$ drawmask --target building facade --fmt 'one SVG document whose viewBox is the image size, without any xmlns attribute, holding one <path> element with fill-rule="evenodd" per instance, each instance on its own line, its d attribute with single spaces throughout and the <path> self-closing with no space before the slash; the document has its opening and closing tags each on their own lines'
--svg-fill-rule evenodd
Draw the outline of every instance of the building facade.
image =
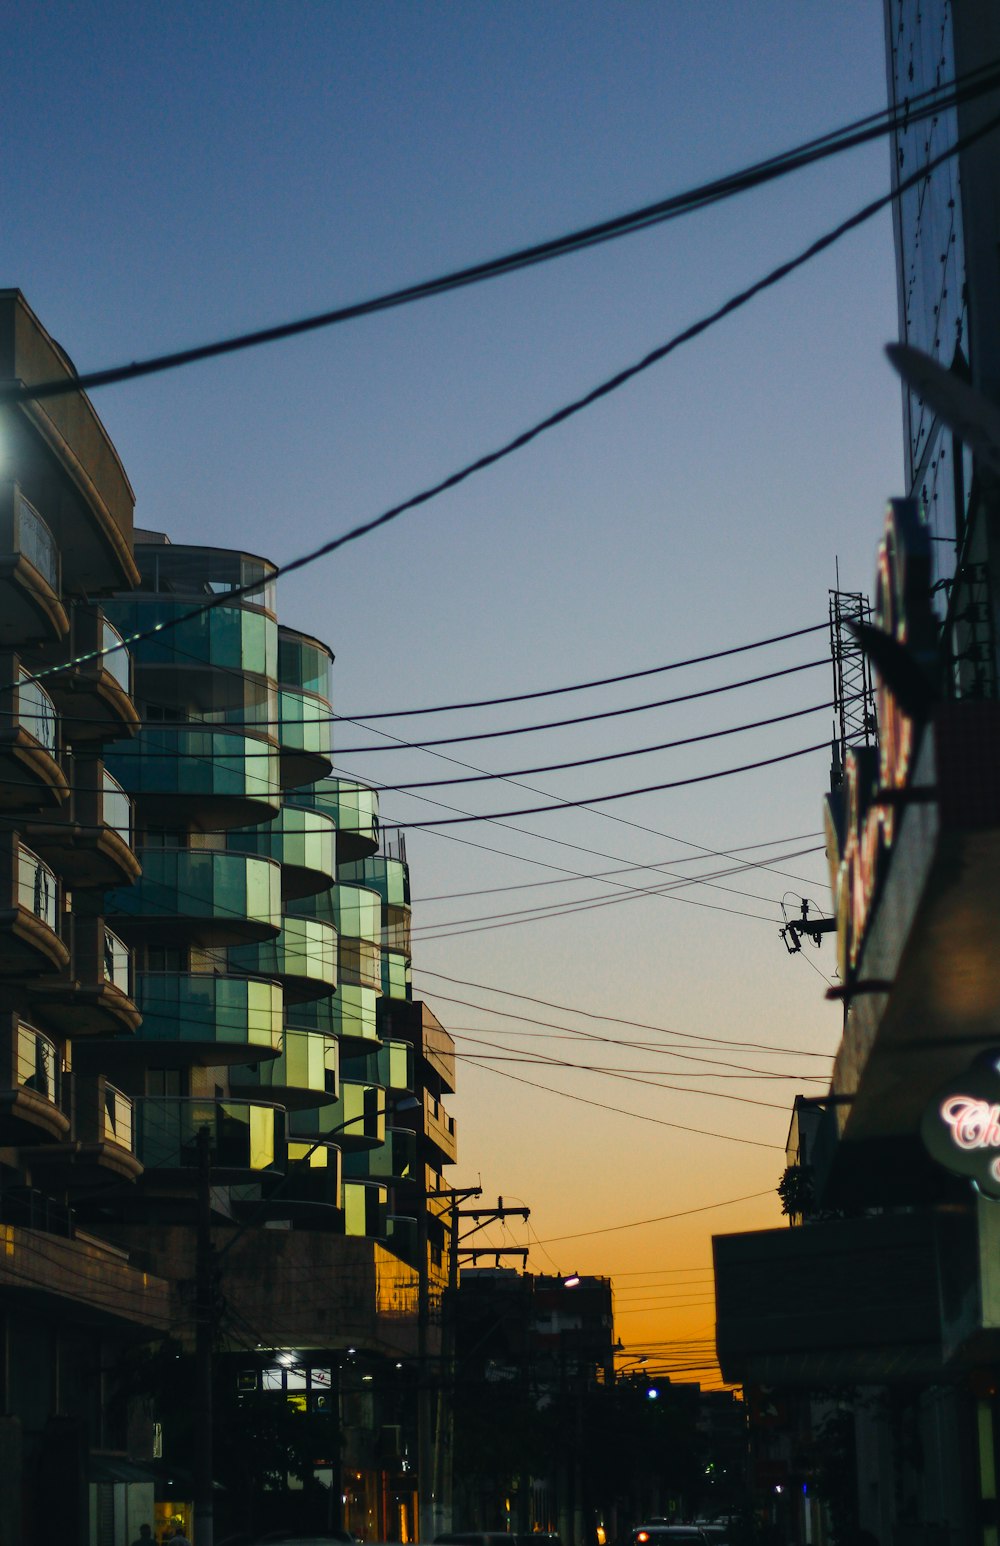
<svg viewBox="0 0 1000 1546">
<path fill-rule="evenodd" d="M 273 564 L 251 553 L 172 544 L 166 535 L 133 528 L 133 492 L 86 395 L 73 392 L 19 405 L 5 423 L 0 635 L 4 671 L 0 853 L 0 1007 L 6 1074 L 0 1081 L 0 1294 L 4 1440 L 0 1465 L 0 1541 L 105 1543 L 179 1520 L 196 1541 L 214 1511 L 218 1530 L 344 1526 L 369 1539 L 415 1539 L 421 1489 L 433 1467 L 434 1387 L 450 1201 L 443 1168 L 456 1159 L 456 1127 L 443 1102 L 454 1089 L 454 1044 L 410 986 L 409 876 L 402 835 L 380 838 L 377 794 L 332 775 L 331 649 L 277 620 Z M 75 374 L 18 292 L 0 293 L 0 379 L 29 385 Z"/>
<path fill-rule="evenodd" d="M 871 652 L 878 684 L 878 745 L 848 751 L 827 802 L 827 831 L 844 1027 L 828 1096 L 795 1102 L 782 1193 L 792 1228 L 716 1238 L 717 1343 L 724 1376 L 746 1384 L 755 1421 L 757 1506 L 800 1542 L 828 1531 L 837 1542 L 864 1528 L 878 1539 L 995 1546 L 1000 1528 L 996 1486 L 1000 1458 L 1000 1300 L 995 1270 L 999 1225 L 988 1116 L 1000 1047 L 1000 979 L 994 942 L 1000 915 L 1000 704 L 997 691 L 998 491 L 988 466 L 910 388 L 904 388 L 905 497 L 890 504 L 877 563 Z M 895 213 L 900 336 L 991 402 L 1000 401 L 1000 297 L 996 281 L 1000 138 L 983 130 L 1000 103 L 996 89 L 896 132 L 892 167 L 898 180 L 957 145 L 962 147 L 899 199 Z M 890 101 L 904 116 L 907 100 L 955 80 L 967 83 L 1000 57 L 1000 15 L 977 0 L 887 0 L 886 29 Z"/>
</svg>

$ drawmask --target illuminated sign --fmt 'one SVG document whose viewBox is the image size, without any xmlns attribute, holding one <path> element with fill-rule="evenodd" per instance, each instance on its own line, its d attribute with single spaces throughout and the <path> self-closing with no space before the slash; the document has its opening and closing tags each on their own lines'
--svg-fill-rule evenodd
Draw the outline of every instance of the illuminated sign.
<svg viewBox="0 0 1000 1546">
<path fill-rule="evenodd" d="M 841 979 L 846 982 L 856 968 L 897 831 L 899 816 L 890 795 L 908 787 L 915 758 L 918 729 L 896 700 L 891 687 L 876 670 L 879 748 L 857 748 L 847 753 L 844 784 L 845 818 L 842 836 L 832 846 L 833 880 L 838 926 L 838 951 Z M 893 500 L 889 506 L 882 543 L 879 548 L 874 624 L 922 664 L 937 655 L 937 625 L 931 606 L 931 550 L 928 529 L 914 500 Z"/>
<path fill-rule="evenodd" d="M 968 1176 L 983 1195 L 1000 1201 L 1000 1049 L 994 1049 L 979 1056 L 965 1073 L 953 1080 L 939 1092 L 925 1112 L 921 1127 L 921 1136 L 932 1158 L 953 1173 Z"/>
</svg>

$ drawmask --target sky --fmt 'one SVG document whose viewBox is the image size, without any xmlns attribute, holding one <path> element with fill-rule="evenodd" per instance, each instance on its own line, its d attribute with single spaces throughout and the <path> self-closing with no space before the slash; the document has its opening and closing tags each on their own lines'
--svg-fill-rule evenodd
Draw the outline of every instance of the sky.
<svg viewBox="0 0 1000 1546">
<path fill-rule="evenodd" d="M 529 1269 L 613 1276 L 617 1333 L 633 1358 L 711 1383 L 711 1233 L 780 1225 L 777 1195 L 792 1097 L 822 1092 L 839 1034 L 831 943 L 789 957 L 780 941 L 781 905 L 830 907 L 820 836 L 827 750 L 713 780 L 546 814 L 433 828 L 414 823 L 623 793 L 801 751 L 829 739 L 832 678 L 823 630 L 709 663 L 536 701 L 391 719 L 372 716 L 551 689 L 665 665 L 824 623 L 833 586 L 871 592 L 885 499 L 903 492 L 899 390 L 882 350 L 897 335 L 891 224 L 884 213 L 671 357 L 511 458 L 280 584 L 280 619 L 333 646 L 338 769 L 385 786 L 485 772 L 519 777 L 382 795 L 383 823 L 405 825 L 414 901 L 414 984 L 457 1038 L 460 1160 L 450 1179 L 531 1208 L 531 1221 L 484 1233 L 494 1246 L 530 1244 Z M 0 284 L 17 287 L 83 372 L 342 305 L 619 214 L 792 147 L 886 105 L 881 8 L 876 0 L 714 0 L 545 0 L 128 5 L 45 0 L 8 18 Z M 138 525 L 288 561 L 448 475 L 656 347 L 888 189 L 889 150 L 879 142 L 686 218 L 510 277 L 251 352 L 93 393 L 132 483 Z M 677 748 L 557 772 L 521 772 L 720 732 L 801 709 L 802 717 Z M 516 728 L 522 733 L 422 751 L 397 744 Z M 529 734 L 522 726 L 641 706 L 640 711 Z M 650 703 L 765 675 L 771 680 L 656 709 Z"/>
</svg>

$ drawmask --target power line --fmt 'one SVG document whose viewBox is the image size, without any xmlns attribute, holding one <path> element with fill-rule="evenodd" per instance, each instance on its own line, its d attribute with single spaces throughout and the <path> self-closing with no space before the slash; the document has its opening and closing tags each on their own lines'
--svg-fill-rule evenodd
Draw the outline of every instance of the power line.
<svg viewBox="0 0 1000 1546">
<path fill-rule="evenodd" d="M 707 782 L 772 766 L 828 749 L 829 742 L 825 741 L 795 751 L 708 773 L 583 799 L 553 802 L 546 805 L 473 815 L 468 814 L 395 824 L 408 831 L 432 827 L 448 826 L 480 821 L 501 820 L 528 815 L 552 813 L 559 810 L 576 809 Z"/>
<path fill-rule="evenodd" d="M 525 1063 L 538 1068 L 554 1068 L 600 1074 L 626 1082 L 646 1085 L 655 1088 L 715 1099 L 723 1099 L 787 1112 L 787 1104 L 772 1102 L 724 1091 L 701 1090 L 673 1085 L 660 1078 L 640 1077 L 648 1073 L 656 1074 L 654 1070 L 622 1070 L 600 1065 L 585 1065 L 569 1060 L 552 1058 L 543 1053 L 531 1053 L 515 1055 L 496 1042 L 485 1042 L 487 1046 L 500 1047 L 500 1051 L 492 1053 L 455 1053 L 456 1058 L 463 1061 L 476 1061 L 494 1071 L 493 1064 L 499 1061 Z"/>
<path fill-rule="evenodd" d="M 424 750 L 476 741 L 500 739 L 586 724 L 695 701 L 786 677 L 797 673 L 830 666 L 829 656 L 819 659 L 713 687 L 637 705 L 600 711 L 526 726 L 519 726 L 413 742 L 376 730 L 394 744 L 340 748 L 337 756 L 387 752 L 401 749 Z M 359 728 L 368 728 L 363 722 L 351 721 Z"/>
<path fill-rule="evenodd" d="M 636 1220 L 621 1224 L 554 1237 L 546 1237 L 544 1241 L 539 1240 L 538 1244 L 550 1244 L 630 1229 L 690 1216 L 708 1211 L 712 1211 L 769 1196 L 775 1195 L 775 1188 L 760 1192 L 676 1212 Z"/>
<path fill-rule="evenodd" d="M 733 1134 L 711 1132 L 701 1127 L 693 1127 L 652 1116 L 620 1108 L 526 1079 L 518 1075 L 488 1067 L 484 1071 L 543 1092 L 596 1108 L 606 1113 L 625 1115 L 631 1119 L 720 1140 L 773 1150 L 783 1150 L 783 1145 L 766 1143 L 762 1141 Z"/>
<path fill-rule="evenodd" d="M 709 662 L 800 637 L 830 628 L 828 621 L 749 643 L 653 667 L 573 684 L 498 697 L 425 707 L 337 716 L 349 722 L 381 720 L 442 713 L 505 705 L 603 687 Z"/>
<path fill-rule="evenodd" d="M 576 878 L 601 879 L 646 868 L 644 864 L 624 866 L 617 870 L 531 882 L 511 883 L 499 886 L 478 888 L 472 890 L 417 897 L 413 899 L 413 906 L 424 906 L 434 903 L 550 886 L 571 884 Z M 796 834 L 787 838 L 734 847 L 728 851 L 729 855 L 772 847 L 777 843 L 789 843 L 823 835 L 819 833 Z M 701 862 L 705 856 L 711 856 L 715 851 L 707 850 L 705 854 L 697 854 L 670 860 L 672 865 Z M 824 851 L 821 846 L 797 851 L 798 856 Z M 742 868 L 750 869 L 762 867 L 756 862 L 748 861 Z M 780 856 L 786 858 L 794 855 Z"/>
<path fill-rule="evenodd" d="M 652 745 L 551 764 L 528 767 L 501 773 L 486 772 L 394 785 L 377 783 L 379 793 L 408 792 L 415 790 L 489 781 L 504 781 L 524 776 L 581 768 L 670 750 L 770 726 L 828 710 L 835 705 L 827 701 L 822 703 L 711 732 L 705 732 Z"/>
<path fill-rule="evenodd" d="M 396 520 L 400 516 L 431 501 L 519 451 L 548 432 L 614 392 L 775 285 L 873 217 L 927 177 L 938 166 L 951 159 L 1000 126 L 999 114 L 977 129 L 960 138 L 882 196 L 870 202 L 803 249 L 656 348 L 495 448 L 412 496 L 284 564 L 275 566 L 266 576 L 220 594 L 193 609 L 122 639 L 119 644 L 90 651 L 26 678 L 35 681 L 93 659 L 100 658 L 249 595 L 283 575 L 293 573 Z M 26 400 L 31 391 L 39 395 L 40 387 L 7 389 L 11 401 Z M 79 390 L 80 377 L 69 384 L 61 382 L 52 385 L 60 391 Z M 212 352 L 222 352 L 229 345 L 215 345 Z M 150 373 L 142 367 L 127 367 L 134 372 Z M 264 335 L 257 334 L 254 341 L 265 341 Z M 185 362 L 175 355 L 174 363 Z M 13 691 L 15 682 L 5 686 Z"/>
<path fill-rule="evenodd" d="M 714 871 L 704 875 L 672 877 L 667 885 L 642 887 L 638 886 L 625 889 L 620 897 L 593 897 L 579 898 L 566 902 L 553 901 L 534 907 L 516 909 L 506 912 L 422 925 L 411 931 L 415 935 L 427 935 L 430 931 L 501 919 L 526 917 L 534 914 L 559 916 L 562 910 L 574 911 L 590 903 L 604 903 L 648 896 L 672 895 L 679 890 L 702 885 L 711 886 L 719 877 L 743 874 L 755 865 L 737 864 L 726 869 Z M 717 887 L 735 895 L 767 903 L 771 898 L 729 887 Z"/>
<path fill-rule="evenodd" d="M 731 1064 L 717 1064 L 707 1059 L 709 1066 L 693 1070 L 669 1070 L 670 1078 L 708 1078 L 714 1080 L 735 1080 L 747 1082 L 773 1081 L 799 1083 L 829 1083 L 822 1076 L 777 1071 L 729 1072 L 714 1073 L 710 1070 L 717 1066 L 732 1068 Z M 484 1026 L 469 1027 L 449 1025 L 448 1030 L 453 1039 L 470 1042 L 474 1045 L 499 1046 L 503 1045 L 483 1039 L 489 1034 Z M 621 1050 L 635 1050 L 665 1056 L 684 1056 L 653 1044 L 618 1041 L 612 1038 L 593 1038 Z M 538 1036 L 533 1032 L 520 1032 L 505 1027 L 503 1034 L 548 1040 L 559 1039 L 575 1040 L 574 1036 Z M 597 1070 L 616 1074 L 635 1073 L 655 1073 L 655 1069 L 624 1069 L 597 1065 Z M 582 1065 L 553 1058 L 553 1066 L 590 1068 Z M 492 1060 L 492 1054 L 464 1053 L 466 1060 L 484 1058 Z M 519 1049 L 503 1046 L 503 1052 L 517 1054 Z M 520 1061 L 522 1057 L 518 1056 L 511 1060 Z M 677 1087 L 687 1091 L 690 1087 Z M 700 1061 L 692 1057 L 688 1061 Z"/>
<path fill-rule="evenodd" d="M 617 1024 L 679 1038 L 686 1041 L 697 1041 L 734 1047 L 738 1049 L 815 1057 L 829 1061 L 829 1054 L 804 1052 L 800 1049 L 757 1043 L 751 1043 L 730 1038 L 714 1037 L 676 1030 L 630 1019 L 566 1005 L 511 990 L 455 978 L 421 967 L 414 967 L 417 972 L 449 983 L 523 1001 L 600 1022 Z M 493 1009 L 488 1006 L 472 1005 L 486 1013 L 505 1017 L 511 1013 Z M 527 1020 L 527 1016 L 514 1014 L 513 1018 Z"/>
<path fill-rule="evenodd" d="M 657 675 L 745 653 L 828 629 L 829 621 L 681 660 L 598 679 L 493 698 L 453 703 L 424 708 L 372 713 L 339 714 L 334 712 L 304 717 L 295 721 L 295 725 L 335 724 L 339 723 L 354 724 L 364 728 L 376 720 L 442 713 L 509 704 L 583 691 Z M 224 720 L 165 721 L 160 719 L 143 719 L 141 728 L 184 728 L 193 726 L 223 733 L 264 732 L 282 725 L 284 720 L 264 717 L 237 719 L 228 717 Z M 212 669 L 234 677 L 245 678 L 247 674 L 239 669 L 208 661 L 205 656 L 183 649 L 175 644 L 173 652 L 200 665 L 212 664 Z M 74 711 L 72 717 L 76 723 L 107 724 L 106 718 Z M 139 591 L 131 594 L 137 597 L 154 596 L 160 593 Z M 294 686 L 277 678 L 278 690 Z M 319 701 L 328 701 L 323 694 L 309 694 Z M 403 742 L 406 746 L 422 744 Z"/>
<path fill-rule="evenodd" d="M 114 367 L 27 386 L 17 385 L 0 388 L 0 400 L 18 404 L 127 381 L 320 330 L 501 276 L 652 227 L 762 185 L 828 157 L 869 142 L 965 100 L 973 99 L 995 88 L 1000 80 L 994 63 L 907 100 L 901 112 L 893 105 L 778 155 L 682 193 L 570 233 L 356 303 L 220 340 Z"/>
</svg>

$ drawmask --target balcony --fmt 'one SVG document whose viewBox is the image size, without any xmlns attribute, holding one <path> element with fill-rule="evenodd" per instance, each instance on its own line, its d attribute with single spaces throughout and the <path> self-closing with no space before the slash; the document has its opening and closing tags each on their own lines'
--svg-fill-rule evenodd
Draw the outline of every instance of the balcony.
<svg viewBox="0 0 1000 1546">
<path fill-rule="evenodd" d="M 53 664 L 68 663 L 45 680 L 59 711 L 65 740 L 76 745 L 135 735 L 141 722 L 132 698 L 132 661 L 121 635 L 100 609 L 78 603 L 72 609 L 70 635 L 58 652 L 46 652 Z"/>
<path fill-rule="evenodd" d="M 415 1058 L 413 1048 L 406 1042 L 386 1040 L 376 1054 L 376 1059 L 381 1081 L 389 1090 L 398 1095 L 413 1092 L 415 1079 L 414 1070 Z"/>
<path fill-rule="evenodd" d="M 340 1040 L 345 1053 L 355 1053 L 380 1044 L 377 1016 L 378 993 L 368 988 L 341 983 L 331 1003 L 331 1009 L 334 1031 Z"/>
<path fill-rule="evenodd" d="M 336 831 L 332 818 L 322 813 L 284 804 L 273 821 L 244 830 L 229 833 L 227 841 L 231 849 L 258 854 L 273 859 L 281 865 L 282 896 L 286 901 L 303 898 L 329 889 L 336 878 Z"/>
<path fill-rule="evenodd" d="M 330 890 L 334 919 L 341 942 L 341 981 L 381 992 L 381 902 L 377 892 L 357 886 L 338 884 Z M 307 902 L 300 907 L 309 907 Z"/>
<path fill-rule="evenodd" d="M 32 1147 L 31 1154 L 32 1173 L 36 1180 L 44 1179 L 50 1187 L 99 1189 L 102 1185 L 136 1179 L 143 1169 L 136 1154 L 132 1100 L 101 1075 L 82 1075 L 75 1072 L 65 1077 L 71 1091 L 69 1103 L 73 1112 L 71 1138 L 65 1143 Z"/>
<path fill-rule="evenodd" d="M 326 700 L 328 713 L 331 693 L 331 669 L 333 657 L 328 647 L 317 639 L 280 625 L 278 643 L 278 679 L 283 686 L 310 693 Z"/>
<path fill-rule="evenodd" d="M 16 1145 L 61 1140 L 69 1133 L 70 1121 L 61 1108 L 62 1082 L 62 1056 L 53 1039 L 13 1014 L 4 1014 L 0 1020 L 0 1143 Z"/>
<path fill-rule="evenodd" d="M 412 1000 L 412 972 L 410 956 L 383 948 L 381 952 L 380 970 L 381 974 L 381 992 L 384 1000 L 408 1001 Z"/>
<path fill-rule="evenodd" d="M 322 1139 L 334 1142 L 346 1152 L 380 1146 L 385 1140 L 386 1095 L 384 1089 L 377 1086 L 343 1079 L 341 1083 L 340 1099 L 321 1108 L 288 1112 L 289 1135 L 302 1140 Z"/>
<path fill-rule="evenodd" d="M 0 681 L 15 684 L 12 691 L 4 691 L 0 714 L 0 810 L 26 810 L 59 806 L 69 798 L 69 787 L 58 761 L 57 714 L 52 700 L 45 688 L 20 667 L 16 656 L 0 653 Z"/>
<path fill-rule="evenodd" d="M 277 1057 L 267 1062 L 262 1061 L 232 1070 L 230 1077 L 230 1086 L 234 1094 L 274 1102 L 289 1111 L 323 1106 L 336 1103 L 339 1093 L 339 1045 L 335 1038 L 306 1030 L 286 1028 L 281 1035 L 281 1049 Z"/>
<path fill-rule="evenodd" d="M 329 775 L 333 759 L 332 708 L 328 700 L 281 684 L 278 694 L 279 718 L 279 740 L 281 751 L 281 772 L 283 787 L 290 790 L 324 779 Z"/>
<path fill-rule="evenodd" d="M 76 913 L 67 918 L 71 955 L 70 964 L 57 979 L 43 978 L 27 985 L 32 1001 L 43 1010 L 45 1020 L 63 1035 L 70 1037 L 103 1037 L 134 1033 L 139 1025 L 140 1013 L 133 998 L 131 953 L 126 945 L 105 923 L 103 918 Z"/>
<path fill-rule="evenodd" d="M 279 1175 L 285 1164 L 284 1112 L 278 1107 L 244 1100 L 211 1100 L 192 1097 L 144 1097 L 135 1102 L 137 1153 L 145 1169 L 174 1179 L 188 1174 L 193 1185 L 198 1171 L 198 1132 L 207 1126 L 210 1136 L 210 1159 L 212 1184 L 243 1184 L 265 1173 Z"/>
<path fill-rule="evenodd" d="M 255 943 L 277 936 L 280 924 L 280 875 L 278 866 L 269 860 L 221 850 L 145 848 L 138 853 L 143 875 L 135 886 L 107 893 L 106 914 L 117 919 L 115 926 L 127 940 L 152 939 L 168 945 L 192 943 L 206 947 Z"/>
<path fill-rule="evenodd" d="M 379 844 L 378 795 L 375 791 L 357 783 L 327 776 L 306 788 L 296 790 L 289 797 L 289 803 L 309 809 L 321 810 L 333 818 L 338 834 L 338 860 L 351 864 L 375 853 Z"/>
<path fill-rule="evenodd" d="M 137 1000 L 143 1021 L 134 1046 L 134 1055 L 144 1063 L 154 1063 L 159 1067 L 179 1068 L 193 1065 L 224 1066 L 272 1058 L 281 1045 L 283 1015 L 282 987 L 275 981 L 251 981 L 243 977 L 193 973 L 143 972 L 139 980 Z"/>
<path fill-rule="evenodd" d="M 175 600 L 161 594 L 136 593 L 107 600 L 109 618 L 125 637 L 142 634 L 132 645 L 137 696 L 189 718 L 197 717 L 273 733 L 276 722 L 277 627 L 274 619 L 264 612 L 237 604 L 221 604 L 196 615 L 198 599 Z M 149 635 L 149 631 L 162 624 L 161 631 Z"/>
<path fill-rule="evenodd" d="M 388 1234 L 388 1190 L 384 1184 L 370 1181 L 345 1180 L 343 1184 L 344 1219 L 344 1231 L 346 1235 L 385 1240 Z"/>
<path fill-rule="evenodd" d="M 278 814 L 280 803 L 278 753 L 274 743 L 234 731 L 165 723 L 146 726 L 129 746 L 107 748 L 106 762 L 141 806 L 145 821 L 161 827 L 199 827 L 214 831 L 269 821 Z"/>
<path fill-rule="evenodd" d="M 59 889 L 56 875 L 33 851 L 18 841 L 13 833 L 0 834 L 0 898 L 7 904 L 0 913 L 0 976 L 22 978 L 59 972 L 69 963 L 70 952 L 60 937 Z"/>
<path fill-rule="evenodd" d="M 132 884 L 139 876 L 140 866 L 131 845 L 133 828 L 132 802 L 119 783 L 98 758 L 76 757 L 74 761 L 74 781 L 69 804 L 42 819 L 27 817 L 22 824 L 23 834 L 44 858 L 58 870 L 65 884 L 75 890 L 92 890 Z"/>
<path fill-rule="evenodd" d="M 424 1111 L 424 1137 L 436 1147 L 444 1162 L 455 1162 L 457 1158 L 457 1135 L 455 1118 L 448 1114 L 443 1105 L 425 1089 L 423 1093 Z"/>
<path fill-rule="evenodd" d="M 44 469 L 45 487 L 58 486 L 60 496 L 44 508 L 65 568 L 77 593 L 95 593 L 134 585 L 139 576 L 131 554 L 133 495 L 121 462 L 89 399 L 78 389 L 42 401 L 23 404 L 14 414 L 23 432 L 27 464 Z M 61 378 L 71 381 L 74 373 L 65 353 L 43 328 L 20 293 L 13 289 L 1 297 L 0 377 L 29 384 Z M 34 498 L 34 490 L 26 482 L 26 492 Z"/>
<path fill-rule="evenodd" d="M 333 1145 L 313 1145 L 289 1141 L 287 1145 L 288 1164 L 284 1177 L 269 1190 L 260 1184 L 232 1188 L 231 1199 L 237 1216 L 261 1223 L 269 1219 L 288 1221 L 300 1228 L 314 1226 L 329 1228 L 332 1222 L 330 1214 L 343 1208 L 340 1151 Z"/>
<path fill-rule="evenodd" d="M 233 971 L 276 978 L 282 983 L 288 1003 L 324 997 L 332 993 L 337 986 L 338 942 L 336 933 L 330 925 L 317 920 L 283 916 L 280 934 L 275 939 L 234 949 L 229 952 L 229 965 Z"/>
<path fill-rule="evenodd" d="M 345 1153 L 343 1166 L 345 1178 L 378 1180 L 388 1183 L 414 1180 L 416 1175 L 416 1134 L 410 1131 L 390 1128 L 386 1132 L 384 1144 L 376 1149 L 359 1153 Z"/>
<path fill-rule="evenodd" d="M 193 603 L 253 587 L 245 597 L 237 597 L 233 605 L 275 614 L 275 565 L 267 560 L 243 550 L 150 541 L 136 533 L 135 558 L 139 568 L 141 592 L 164 596 L 182 597 Z"/>
<path fill-rule="evenodd" d="M 341 864 L 338 869 L 338 880 L 342 883 L 353 883 L 375 891 L 381 899 L 381 940 L 383 951 L 391 950 L 409 958 L 411 953 L 411 909 L 408 865 L 405 860 L 378 853 L 363 860 Z"/>
<path fill-rule="evenodd" d="M 16 485 L 7 483 L 0 498 L 0 633 L 0 647 L 9 648 L 26 642 L 39 643 L 62 639 L 69 630 L 69 619 L 61 598 L 60 556 L 55 538 L 46 523 Z"/>
</svg>

